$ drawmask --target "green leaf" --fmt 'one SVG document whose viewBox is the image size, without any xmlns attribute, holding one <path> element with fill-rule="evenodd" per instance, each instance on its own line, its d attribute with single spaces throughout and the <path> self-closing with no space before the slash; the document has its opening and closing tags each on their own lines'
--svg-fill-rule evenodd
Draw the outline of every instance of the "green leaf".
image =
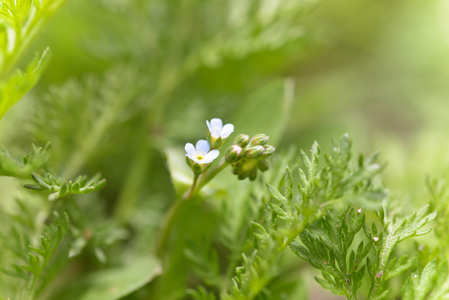
<svg viewBox="0 0 449 300">
<path fill-rule="evenodd" d="M 185 153 L 179 149 L 170 148 L 165 150 L 165 154 L 168 168 L 170 173 L 171 179 L 177 195 L 180 197 L 189 187 L 193 181 L 193 172 L 188 166 L 186 162 Z"/>
<path fill-rule="evenodd" d="M 419 284 L 420 285 L 416 286 L 416 290 L 415 295 L 416 299 L 425 299 L 425 298 L 432 288 L 434 283 L 434 278 L 436 277 L 437 273 L 437 263 L 436 259 L 434 259 L 426 265 L 423 270 L 420 277 Z"/>
<path fill-rule="evenodd" d="M 88 181 L 86 176 L 78 176 L 74 182 L 70 181 L 68 183 L 60 179 L 55 177 L 48 172 L 45 177 L 34 174 L 32 176 L 33 180 L 38 184 L 36 185 L 32 185 L 28 184 L 24 186 L 30 189 L 44 191 L 48 191 L 52 192 L 48 197 L 48 201 L 53 201 L 63 197 L 67 194 L 85 194 L 93 192 L 103 188 L 106 183 L 106 180 L 101 178 L 100 174 L 97 174 Z"/>
<path fill-rule="evenodd" d="M 75 281 L 75 283 L 60 295 L 60 298 L 56 297 L 54 299 L 77 300 L 114 300 L 119 299 L 137 290 L 150 282 L 156 277 L 162 273 L 161 263 L 153 257 L 137 258 L 128 264 L 108 269 L 95 272 L 80 279 Z"/>
<path fill-rule="evenodd" d="M 270 143 L 274 146 L 278 145 L 286 126 L 290 113 L 293 101 L 293 94 L 294 84 L 289 80 L 278 80 L 270 83 L 262 87 L 252 94 L 245 100 L 237 111 L 236 115 L 232 122 L 239 133 L 244 133 L 251 136 L 256 134 L 263 133 L 270 136 Z"/>
<path fill-rule="evenodd" d="M 43 167 L 49 158 L 49 154 L 50 142 L 44 148 L 33 145 L 32 146 L 29 154 L 25 155 L 22 159 L 22 162 L 20 162 L 11 157 L 7 150 L 3 149 L 0 153 L 0 176 L 23 177 L 21 178 L 29 176 L 37 170 Z"/>
<path fill-rule="evenodd" d="M 14 73 L 4 82 L 0 83 L 0 120 L 5 115 L 7 111 L 29 91 L 37 82 L 41 76 L 50 58 L 50 51 L 48 48 L 40 55 L 36 55 L 35 59 L 26 67 L 25 72 L 22 72 L 18 70 Z"/>
<path fill-rule="evenodd" d="M 285 206 L 287 206 L 288 205 L 286 199 L 276 188 L 269 184 L 267 184 L 267 188 L 271 196 L 277 200 Z"/>
</svg>

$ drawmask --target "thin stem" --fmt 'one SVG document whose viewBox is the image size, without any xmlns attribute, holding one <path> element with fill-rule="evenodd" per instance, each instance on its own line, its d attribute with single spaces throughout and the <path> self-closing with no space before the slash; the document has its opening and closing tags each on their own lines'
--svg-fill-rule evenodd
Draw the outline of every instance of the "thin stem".
<svg viewBox="0 0 449 300">
<path fill-rule="evenodd" d="M 223 157 L 218 164 L 210 170 L 205 172 L 200 176 L 200 174 L 195 173 L 191 187 L 187 191 L 184 195 L 171 206 L 168 212 L 165 217 L 160 233 L 158 242 L 156 246 L 156 254 L 160 257 L 162 256 L 162 252 L 166 247 L 168 240 L 169 236 L 177 218 L 185 209 L 186 205 L 189 201 L 195 194 L 199 190 L 227 166 L 229 165 Z"/>
<path fill-rule="evenodd" d="M 156 246 L 156 254 L 161 257 L 163 251 L 166 247 L 169 237 L 176 220 L 182 213 L 186 208 L 190 198 L 194 195 L 195 188 L 196 188 L 199 175 L 195 173 L 192 185 L 187 192 L 183 195 L 181 199 L 177 200 L 170 208 L 168 212 L 165 217 L 160 233 L 157 245 Z"/>
<path fill-rule="evenodd" d="M 208 171 L 201 179 L 197 187 L 198 191 L 200 189 L 212 179 L 220 172 L 226 167 L 230 164 L 228 163 L 227 163 L 224 157 L 223 157 L 218 164 Z"/>
<path fill-rule="evenodd" d="M 193 182 L 189 190 L 182 196 L 182 200 L 186 201 L 187 200 L 188 200 L 193 196 L 197 186 L 199 175 L 200 174 L 195 173 L 194 176 Z"/>
</svg>

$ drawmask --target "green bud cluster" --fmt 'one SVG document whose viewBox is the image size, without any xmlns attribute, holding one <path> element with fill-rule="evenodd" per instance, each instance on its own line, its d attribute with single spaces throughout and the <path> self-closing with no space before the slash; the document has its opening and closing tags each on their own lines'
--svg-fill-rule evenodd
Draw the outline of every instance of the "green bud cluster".
<svg viewBox="0 0 449 300">
<path fill-rule="evenodd" d="M 248 178 L 251 180 L 255 180 L 259 169 L 262 173 L 263 172 L 269 169 L 269 164 L 266 158 L 270 156 L 275 151 L 275 147 L 267 144 L 269 137 L 264 134 L 257 134 L 251 138 L 247 135 L 241 134 L 235 138 L 233 145 L 228 148 L 225 156 L 226 162 L 231 164 L 233 174 L 237 175 L 240 180 Z"/>
</svg>

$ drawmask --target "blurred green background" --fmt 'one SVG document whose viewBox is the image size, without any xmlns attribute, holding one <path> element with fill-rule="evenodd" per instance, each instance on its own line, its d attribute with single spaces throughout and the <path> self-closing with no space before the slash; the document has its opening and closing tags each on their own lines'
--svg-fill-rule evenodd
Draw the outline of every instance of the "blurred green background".
<svg viewBox="0 0 449 300">
<path fill-rule="evenodd" d="M 164 68 L 177 72 L 182 60 L 193 57 L 192 53 L 207 43 L 198 59 L 202 60 L 184 74 L 166 100 L 169 104 L 159 122 L 164 123 L 166 136 L 176 136 L 168 143 L 177 144 L 197 137 L 197 128 L 183 127 L 183 133 L 179 134 L 179 123 L 188 122 L 192 124 L 216 116 L 226 117 L 236 112 L 246 96 L 271 80 L 278 78 L 292 78 L 295 83 L 295 99 L 285 134 L 282 138 L 282 147 L 294 144 L 307 149 L 314 139 L 324 144 L 348 131 L 360 150 L 369 152 L 380 150 L 383 159 L 389 163 L 386 173 L 391 186 L 413 191 L 421 183 L 425 173 L 440 174 L 447 168 L 448 156 L 445 135 L 447 128 L 449 61 L 445 58 L 449 45 L 449 22 L 446 17 L 449 7 L 448 1 L 286 1 L 293 6 L 278 17 L 288 19 L 283 26 L 263 27 L 253 14 L 240 19 L 237 12 L 234 17 L 235 28 L 231 28 L 226 12 L 218 9 L 225 7 L 238 11 L 252 5 L 257 6 L 255 1 L 242 4 L 236 1 L 226 5 L 218 1 L 207 3 L 199 1 L 70 1 L 50 20 L 32 47 L 40 50 L 48 44 L 54 53 L 51 64 L 33 95 L 22 101 L 5 118 L 1 125 L 1 143 L 7 145 L 19 140 L 23 146 L 35 141 L 27 133 L 26 126 L 15 127 L 14 122 L 25 125 L 40 102 L 32 98 L 41 98 L 51 85 L 60 85 L 71 78 L 82 78 L 88 74 L 100 74 L 118 64 L 138 65 L 148 81 L 143 83 L 149 91 L 146 101 L 151 102 L 151 90 L 163 83 Z M 190 109 L 187 115 L 179 116 L 175 112 L 183 108 Z"/>
<path fill-rule="evenodd" d="M 24 63 L 37 51 L 49 45 L 53 53 L 51 63 L 37 87 L 11 110 L 0 123 L 0 143 L 10 150 L 26 151 L 31 143 L 42 145 L 52 140 L 51 167 L 61 176 L 71 178 L 79 173 L 94 174 L 100 171 L 109 183 L 97 198 L 81 204 L 99 224 L 110 222 L 130 226 L 132 235 L 146 238 L 135 239 L 130 247 L 136 252 L 146 252 L 164 212 L 175 197 L 165 162 L 165 148 L 183 149 L 185 143 L 204 138 L 206 118 L 221 117 L 226 123 L 240 120 L 236 133 L 265 129 L 267 119 L 279 119 L 271 114 L 283 114 L 279 126 L 271 133 L 280 154 L 292 145 L 308 150 L 315 139 L 327 150 L 331 140 L 349 132 L 353 140 L 356 153 L 381 151 L 381 160 L 388 162 L 384 180 L 395 194 L 411 196 L 417 207 L 424 194 L 424 178 L 426 174 L 444 178 L 448 176 L 449 146 L 447 135 L 449 124 L 449 60 L 447 56 L 449 48 L 449 4 L 447 0 L 423 1 L 414 0 L 280 1 L 211 1 L 191 0 L 169 1 L 69 0 L 46 25 L 24 58 Z M 1 205 L 7 209 L 21 186 L 13 180 L 1 178 L 0 186 Z M 286 112 L 260 109 L 263 97 L 279 102 L 279 106 L 292 105 Z M 283 80 L 295 85 L 292 103 L 284 103 Z"/>
</svg>

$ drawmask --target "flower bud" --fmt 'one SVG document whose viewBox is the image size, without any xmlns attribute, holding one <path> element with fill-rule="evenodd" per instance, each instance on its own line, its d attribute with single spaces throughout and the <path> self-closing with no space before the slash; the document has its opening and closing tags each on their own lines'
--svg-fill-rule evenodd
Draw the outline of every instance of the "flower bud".
<svg viewBox="0 0 449 300">
<path fill-rule="evenodd" d="M 245 149 L 245 157 L 252 159 L 256 159 L 262 157 L 260 156 L 264 155 L 265 149 L 263 146 L 254 146 Z"/>
<path fill-rule="evenodd" d="M 264 134 L 257 134 L 251 139 L 250 144 L 251 145 L 255 146 L 256 145 L 264 145 L 268 142 L 269 138 L 269 137 Z"/>
<path fill-rule="evenodd" d="M 252 169 L 249 173 L 249 180 L 254 181 L 256 179 L 257 175 L 257 168 Z"/>
<path fill-rule="evenodd" d="M 250 140 L 249 136 L 244 134 L 240 134 L 235 138 L 234 143 L 235 144 L 243 148 L 247 146 Z"/>
<path fill-rule="evenodd" d="M 243 180 L 247 178 L 248 177 L 250 172 L 248 171 L 244 171 L 246 172 L 241 172 L 238 174 L 238 178 L 239 180 Z"/>
<path fill-rule="evenodd" d="M 261 156 L 266 157 L 267 157 L 271 155 L 275 150 L 275 147 L 271 146 L 272 145 L 268 145 L 264 147 L 263 155 Z"/>
<path fill-rule="evenodd" d="M 258 167 L 260 171 L 264 172 L 268 170 L 269 169 L 269 165 L 268 161 L 267 161 L 263 159 L 259 159 L 258 162 Z"/>
<path fill-rule="evenodd" d="M 225 155 L 226 161 L 228 163 L 233 163 L 239 160 L 242 156 L 243 150 L 240 146 L 236 145 L 231 145 L 233 146 L 229 147 Z"/>
<path fill-rule="evenodd" d="M 235 175 L 240 175 L 238 174 L 242 171 L 240 170 L 242 169 L 235 167 L 233 168 L 232 169 L 232 173 Z"/>
</svg>

